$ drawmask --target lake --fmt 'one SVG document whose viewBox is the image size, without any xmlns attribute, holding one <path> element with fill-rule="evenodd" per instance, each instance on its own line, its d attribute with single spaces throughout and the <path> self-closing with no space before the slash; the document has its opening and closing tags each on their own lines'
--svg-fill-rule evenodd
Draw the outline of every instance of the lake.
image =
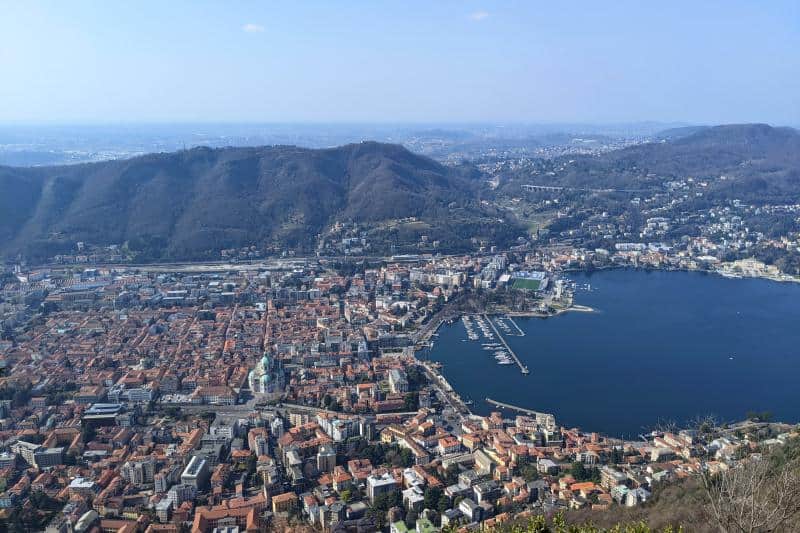
<svg viewBox="0 0 800 533">
<path fill-rule="evenodd" d="M 473 411 L 483 415 L 494 409 L 483 400 L 487 397 L 529 409 L 553 413 L 560 425 L 631 438 L 665 420 L 683 425 L 698 416 L 713 414 L 721 421 L 742 420 L 748 411 L 772 411 L 775 420 L 794 422 L 800 420 L 800 285 L 753 279 L 731 279 L 701 273 L 612 270 L 568 276 L 579 285 L 574 302 L 595 308 L 593 313 L 570 312 L 550 318 L 515 318 L 525 336 L 502 335 L 532 373 L 525 377 L 515 365 L 500 366 L 480 345 L 488 340 L 468 341 L 462 321 L 441 327 L 433 349 L 418 355 L 443 363 L 442 373 L 463 398 L 474 400 Z"/>
</svg>

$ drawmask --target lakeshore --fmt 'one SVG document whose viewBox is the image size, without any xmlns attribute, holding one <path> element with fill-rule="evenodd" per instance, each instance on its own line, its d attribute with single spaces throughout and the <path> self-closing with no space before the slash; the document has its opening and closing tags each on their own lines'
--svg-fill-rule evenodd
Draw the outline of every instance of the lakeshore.
<svg viewBox="0 0 800 533">
<path fill-rule="evenodd" d="M 589 270 L 585 268 L 567 268 L 562 271 L 568 276 L 572 274 L 591 274 L 595 272 L 622 270 L 632 270 L 648 272 L 679 272 L 705 274 L 718 276 L 729 279 L 744 280 L 752 279 L 769 281 L 781 283 L 800 283 L 800 276 L 794 276 L 783 273 L 771 273 L 761 270 L 743 272 L 734 268 L 734 263 L 723 263 L 718 269 L 712 269 L 696 267 L 688 267 L 666 266 L 654 267 L 650 265 L 639 265 L 626 263 L 613 265 L 596 266 Z"/>
<path fill-rule="evenodd" d="M 665 420 L 685 423 L 696 416 L 713 414 L 723 420 L 740 420 L 748 410 L 771 410 L 777 418 L 788 422 L 796 420 L 799 406 L 790 377 L 800 370 L 799 337 L 790 323 L 800 312 L 800 292 L 796 286 L 753 279 L 732 279 L 695 273 L 615 269 L 571 275 L 579 287 L 575 304 L 552 320 L 542 321 L 512 313 L 527 336 L 506 339 L 532 373 L 523 377 L 515 367 L 498 366 L 470 342 L 463 342 L 460 323 L 440 327 L 434 350 L 425 350 L 420 356 L 443 363 L 442 374 L 462 398 L 474 400 L 473 412 L 484 415 L 493 409 L 482 400 L 488 397 L 534 410 L 554 413 L 559 423 L 618 436 L 635 435 Z M 591 309 L 600 313 L 579 312 Z"/>
</svg>

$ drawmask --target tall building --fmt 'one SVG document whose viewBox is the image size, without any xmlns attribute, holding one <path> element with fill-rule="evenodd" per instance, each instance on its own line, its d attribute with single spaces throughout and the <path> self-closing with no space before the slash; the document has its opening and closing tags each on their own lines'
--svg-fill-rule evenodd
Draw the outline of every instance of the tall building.
<svg viewBox="0 0 800 533">
<path fill-rule="evenodd" d="M 205 459 L 194 455 L 181 475 L 181 483 L 193 486 L 199 490 L 205 489 L 209 482 L 210 474 L 208 463 Z"/>
<path fill-rule="evenodd" d="M 391 390 L 395 393 L 403 393 L 408 392 L 409 388 L 409 384 L 407 380 L 405 372 L 399 369 L 391 369 L 389 372 L 389 382 Z"/>
<path fill-rule="evenodd" d="M 142 486 L 154 482 L 155 470 L 155 465 L 153 460 L 148 457 L 143 459 L 136 459 L 132 461 L 127 461 L 120 470 L 120 475 L 135 486 Z"/>
<path fill-rule="evenodd" d="M 336 453 L 332 446 L 324 444 L 319 447 L 317 455 L 317 467 L 320 472 L 332 472 L 336 464 Z"/>
<path fill-rule="evenodd" d="M 385 473 L 380 476 L 370 475 L 367 479 L 367 492 L 370 502 L 373 503 L 378 496 L 396 491 L 398 487 L 396 480 L 389 473 Z"/>
<path fill-rule="evenodd" d="M 255 452 L 256 456 L 260 456 L 269 455 L 269 443 L 267 438 L 262 435 L 258 435 L 254 440 L 255 447 L 253 451 Z"/>
<path fill-rule="evenodd" d="M 174 508 L 176 508 L 185 501 L 190 501 L 194 499 L 197 493 L 196 486 L 184 484 L 179 484 L 174 486 L 167 492 L 167 497 L 172 503 Z"/>
</svg>

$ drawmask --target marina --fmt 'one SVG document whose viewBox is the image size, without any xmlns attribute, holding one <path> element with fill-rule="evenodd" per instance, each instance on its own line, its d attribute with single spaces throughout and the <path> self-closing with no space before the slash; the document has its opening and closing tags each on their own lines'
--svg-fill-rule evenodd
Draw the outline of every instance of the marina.
<svg viewBox="0 0 800 533">
<path fill-rule="evenodd" d="M 492 354 L 497 364 L 502 366 L 518 364 L 523 374 L 528 373 L 527 367 L 524 366 L 510 347 L 503 338 L 501 333 L 496 329 L 490 318 L 486 315 L 464 315 L 461 319 L 467 333 L 467 339 L 462 339 L 462 341 L 477 341 L 482 338 L 489 341 L 495 341 L 495 336 L 501 342 L 485 342 L 481 344 L 482 349 Z M 498 318 L 505 328 L 512 329 L 504 322 L 502 318 Z M 520 335 L 511 334 L 515 336 L 524 336 L 524 332 Z M 475 331 L 480 330 L 480 334 Z"/>
<path fill-rule="evenodd" d="M 501 316 L 494 319 L 496 324 L 503 329 L 504 334 L 512 336 L 524 337 L 525 333 L 514 320 L 511 316 Z M 516 333 L 513 333 L 515 329 Z"/>
<path fill-rule="evenodd" d="M 424 358 L 445 363 L 442 372 L 458 392 L 474 401 L 472 412 L 486 415 L 497 408 L 484 398 L 555 414 L 564 424 L 632 439 L 666 419 L 684 424 L 699 416 L 714 415 L 721 421 L 741 420 L 749 410 L 772 411 L 774 419 L 789 422 L 798 420 L 800 401 L 796 393 L 796 376 L 800 374 L 799 335 L 794 323 L 800 314 L 800 286 L 761 280 L 735 280 L 697 273 L 612 270 L 586 274 L 570 274 L 577 286 L 576 301 L 597 310 L 593 313 L 567 313 L 547 319 L 512 316 L 526 337 L 508 336 L 497 328 L 505 341 L 530 368 L 530 375 L 523 375 L 515 365 L 499 365 L 494 352 L 507 349 L 498 337 L 468 341 L 460 319 L 441 328 L 434 350 L 425 351 Z M 481 335 L 473 315 L 470 319 L 475 333 Z M 710 311 L 709 301 L 719 304 Z M 493 320 L 501 315 L 488 315 Z"/>
<path fill-rule="evenodd" d="M 494 331 L 498 338 L 504 346 L 508 353 L 515 363 L 519 366 L 520 370 L 523 375 L 528 375 L 530 372 L 527 366 L 523 364 L 516 354 L 503 337 L 501 333 L 497 330 L 491 320 L 485 315 L 483 315 L 485 319 Z"/>
</svg>

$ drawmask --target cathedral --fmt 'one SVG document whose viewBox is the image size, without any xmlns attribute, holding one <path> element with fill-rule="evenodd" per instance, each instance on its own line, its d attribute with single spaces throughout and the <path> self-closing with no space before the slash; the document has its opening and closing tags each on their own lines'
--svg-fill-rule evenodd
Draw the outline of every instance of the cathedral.
<svg viewBox="0 0 800 533">
<path fill-rule="evenodd" d="M 282 390 L 282 374 L 279 363 L 274 363 L 272 359 L 265 353 L 262 358 L 249 375 L 249 387 L 253 394 L 273 394 Z"/>
</svg>

